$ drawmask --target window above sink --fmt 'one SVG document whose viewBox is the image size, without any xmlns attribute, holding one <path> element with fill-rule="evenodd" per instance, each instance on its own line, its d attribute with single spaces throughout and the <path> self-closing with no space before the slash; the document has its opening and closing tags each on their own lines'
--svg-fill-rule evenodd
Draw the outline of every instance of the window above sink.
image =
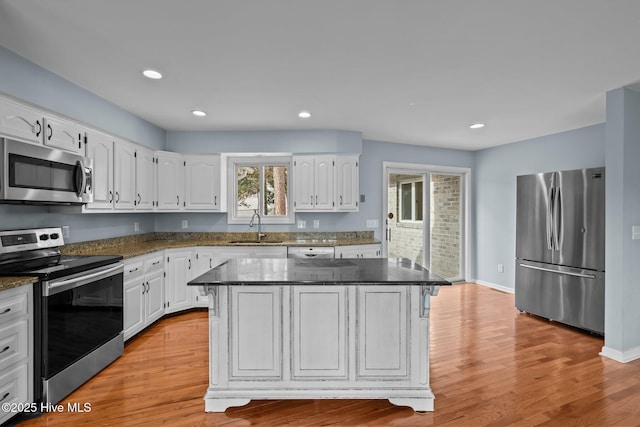
<svg viewBox="0 0 640 427">
<path fill-rule="evenodd" d="M 294 215 L 291 202 L 291 167 L 292 159 L 290 155 L 268 155 L 236 156 L 232 155 L 227 158 L 228 183 L 230 184 L 228 224 L 248 224 L 255 212 L 260 215 L 262 224 L 294 224 Z"/>
</svg>

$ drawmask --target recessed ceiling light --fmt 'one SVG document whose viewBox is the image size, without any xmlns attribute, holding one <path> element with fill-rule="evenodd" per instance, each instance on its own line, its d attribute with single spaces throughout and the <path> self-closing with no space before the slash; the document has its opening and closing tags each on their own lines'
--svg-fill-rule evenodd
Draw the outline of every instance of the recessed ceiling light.
<svg viewBox="0 0 640 427">
<path fill-rule="evenodd" d="M 484 127 L 486 125 L 483 123 L 474 123 L 470 125 L 469 124 L 469 128 L 474 129 L 479 129 Z"/>
<path fill-rule="evenodd" d="M 160 79 L 162 78 L 162 74 L 160 72 L 153 70 L 149 69 L 143 71 L 143 75 L 151 79 Z"/>
<path fill-rule="evenodd" d="M 311 113 L 307 111 L 301 111 L 298 115 L 298 117 L 305 119 L 309 118 L 311 117 Z"/>
<path fill-rule="evenodd" d="M 203 111 L 199 110 L 192 110 L 192 114 L 199 117 L 203 117 L 206 116 L 207 113 Z"/>
</svg>

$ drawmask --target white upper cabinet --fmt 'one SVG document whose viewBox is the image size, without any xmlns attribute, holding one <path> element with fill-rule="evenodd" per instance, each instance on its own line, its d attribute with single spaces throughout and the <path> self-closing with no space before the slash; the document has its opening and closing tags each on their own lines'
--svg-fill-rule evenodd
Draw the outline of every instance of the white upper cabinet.
<svg viewBox="0 0 640 427">
<path fill-rule="evenodd" d="M 185 170 L 185 208 L 189 210 L 220 211 L 222 199 L 221 194 L 221 161 L 219 155 L 211 154 L 202 154 L 200 155 L 183 155 Z"/>
<path fill-rule="evenodd" d="M 140 146 L 136 147 L 136 178 L 135 182 L 136 188 L 136 199 L 134 203 L 136 210 L 153 210 L 155 203 L 155 152 L 151 149 Z"/>
<path fill-rule="evenodd" d="M 294 208 L 297 212 L 306 211 L 333 211 L 335 207 L 334 190 L 335 161 L 333 156 L 296 156 L 294 159 L 294 176 L 293 180 L 294 188 Z"/>
<path fill-rule="evenodd" d="M 294 193 L 294 208 L 297 212 L 312 211 L 332 212 L 337 211 L 359 211 L 359 163 L 358 156 L 294 156 L 294 175 L 293 179 Z"/>
<path fill-rule="evenodd" d="M 132 143 L 122 140 L 116 140 L 114 152 L 114 207 L 118 210 L 134 210 L 137 196 L 135 190 L 136 168 L 136 145 Z"/>
<path fill-rule="evenodd" d="M 160 210 L 182 210 L 186 204 L 184 197 L 184 161 L 181 154 L 171 152 L 159 151 L 155 153 L 157 166 L 157 202 L 156 207 Z"/>
<path fill-rule="evenodd" d="M 93 202 L 86 205 L 86 209 L 91 210 L 109 210 L 113 209 L 115 195 L 113 186 L 114 184 L 113 176 L 114 170 L 114 142 L 111 136 L 97 132 L 89 132 L 87 135 L 86 156 L 93 159 L 93 185 L 94 197 Z"/>
<path fill-rule="evenodd" d="M 85 127 L 71 121 L 59 118 L 49 117 L 44 117 L 44 145 L 80 154 L 84 152 L 84 143 L 86 131 Z"/>
<path fill-rule="evenodd" d="M 85 136 L 87 129 L 78 123 L 48 114 L 42 111 L 20 103 L 8 98 L 0 97 L 0 134 L 21 140 L 53 147 L 80 154 L 85 152 Z"/>
<path fill-rule="evenodd" d="M 44 128 L 44 117 L 42 112 L 33 108 L 20 104 L 8 99 L 0 97 L 0 134 L 33 143 L 41 144 L 43 140 Z"/>
<path fill-rule="evenodd" d="M 359 211 L 359 161 L 357 156 L 338 156 L 336 159 L 336 210 L 341 211 Z"/>
</svg>

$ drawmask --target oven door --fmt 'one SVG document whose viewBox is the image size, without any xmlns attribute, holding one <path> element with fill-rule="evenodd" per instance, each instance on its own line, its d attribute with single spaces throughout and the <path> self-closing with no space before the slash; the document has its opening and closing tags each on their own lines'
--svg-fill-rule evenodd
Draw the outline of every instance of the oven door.
<svg viewBox="0 0 640 427">
<path fill-rule="evenodd" d="M 65 204 L 78 203 L 88 203 L 93 201 L 92 178 L 93 160 L 85 157 L 63 151 L 7 139 L 0 139 L 0 146 L 3 152 L 2 175 L 0 179 L 2 183 L 0 190 L 3 201 L 27 203 L 61 203 Z"/>
<path fill-rule="evenodd" d="M 123 264 L 120 262 L 61 279 L 43 282 L 42 311 L 42 335 L 41 340 L 43 356 L 42 377 L 45 381 L 67 369 L 100 347 L 122 334 L 123 330 Z"/>
</svg>

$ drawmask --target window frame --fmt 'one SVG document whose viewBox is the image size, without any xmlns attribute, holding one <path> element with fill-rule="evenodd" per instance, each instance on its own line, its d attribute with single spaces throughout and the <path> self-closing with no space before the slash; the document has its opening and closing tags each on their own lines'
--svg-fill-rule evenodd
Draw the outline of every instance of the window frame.
<svg viewBox="0 0 640 427">
<path fill-rule="evenodd" d="M 261 224 L 295 224 L 295 214 L 293 210 L 292 187 L 292 155 L 288 154 L 246 154 L 244 155 L 232 155 L 227 157 L 227 180 L 231 190 L 228 194 L 228 203 L 227 224 L 248 224 L 250 218 L 242 216 L 238 216 L 237 206 L 237 187 L 238 183 L 236 169 L 240 166 L 262 167 L 267 166 L 287 166 L 287 215 L 279 216 L 269 216 L 261 214 Z M 260 177 L 258 206 L 263 206 L 264 188 L 265 182 L 264 175 L 261 170 Z"/>
<path fill-rule="evenodd" d="M 417 211 L 416 206 L 416 183 L 422 183 L 422 206 L 424 209 L 424 179 L 420 178 L 410 179 L 402 180 L 397 182 L 398 208 L 398 218 L 396 222 L 406 224 L 422 224 L 425 219 L 415 220 Z M 411 184 L 411 219 L 403 219 L 404 210 L 403 206 L 402 193 L 403 186 L 408 184 Z"/>
</svg>

